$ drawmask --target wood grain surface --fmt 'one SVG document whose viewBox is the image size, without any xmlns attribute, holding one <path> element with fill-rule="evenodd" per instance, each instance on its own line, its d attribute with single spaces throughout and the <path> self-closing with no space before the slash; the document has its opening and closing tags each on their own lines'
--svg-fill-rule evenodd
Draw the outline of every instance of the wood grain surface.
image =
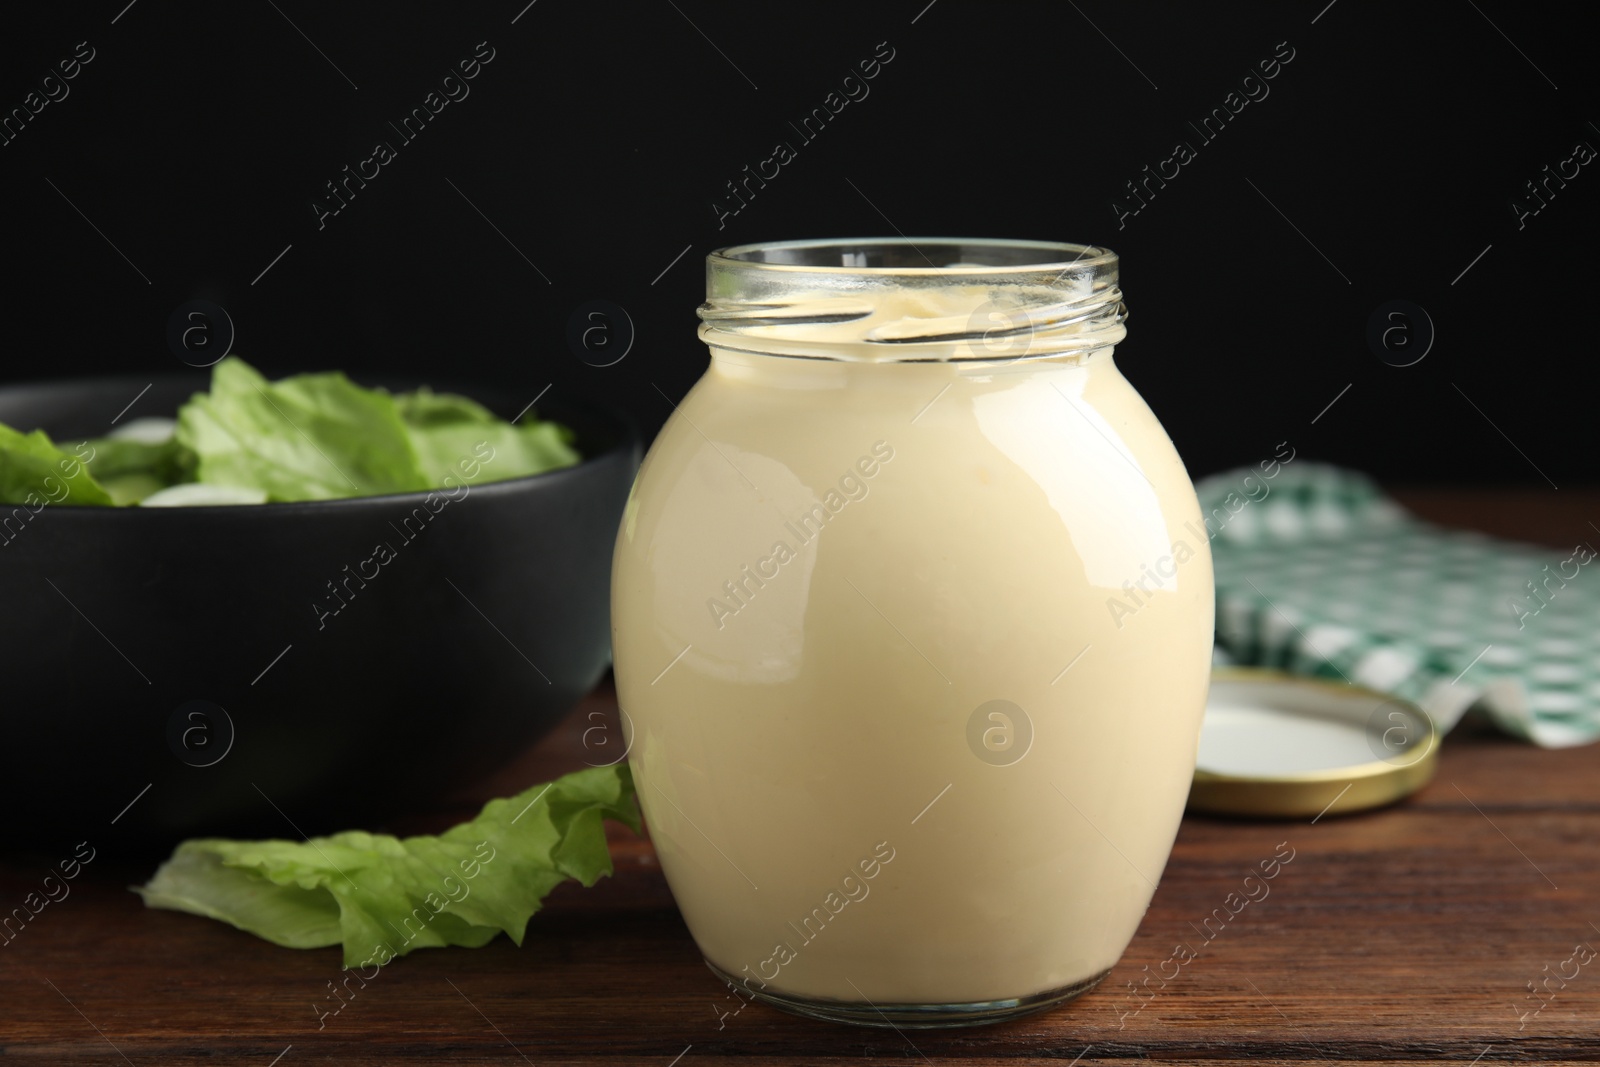
<svg viewBox="0 0 1600 1067">
<path fill-rule="evenodd" d="M 912 1062 L 1089 1064 L 1139 1058 L 1175 1063 L 1569 1063 L 1600 1061 L 1600 957 L 1581 965 L 1574 946 L 1600 944 L 1600 747 L 1547 752 L 1475 729 L 1449 737 L 1433 784 L 1389 810 L 1341 816 L 1337 808 L 1314 824 L 1187 817 L 1151 907 L 1126 954 L 1102 987 L 1061 1008 L 998 1026 L 948 1032 L 865 1030 L 806 1020 L 735 998 L 706 970 L 677 912 L 648 842 L 614 827 L 615 876 L 588 890 L 564 885 L 530 924 L 525 945 L 420 951 L 389 966 L 343 1001 L 331 1000 L 330 985 L 341 978 L 338 950 L 284 950 L 215 922 L 147 908 L 125 887 L 146 879 L 151 867 L 97 858 L 0 952 L 0 1054 L 9 1062 L 48 1064 L 388 1064 L 436 1061 L 464 1064 L 635 1064 Z M 592 727 L 617 729 L 614 692 L 602 685 L 550 738 L 430 817 L 392 827 L 401 832 L 433 831 L 471 814 L 482 800 L 608 757 Z M 1423 515 L 1569 547 L 1589 519 L 1600 521 L 1600 494 L 1559 494 L 1560 507 L 1507 520 L 1516 494 L 1436 490 L 1399 495 Z M 1281 842 L 1294 850 L 1265 899 L 1247 905 L 1208 943 L 1195 930 Z M 64 856 L 7 854 L 0 858 L 0 912 L 20 903 Z M 1179 942 L 1199 950 L 1181 967 L 1170 961 Z"/>
</svg>

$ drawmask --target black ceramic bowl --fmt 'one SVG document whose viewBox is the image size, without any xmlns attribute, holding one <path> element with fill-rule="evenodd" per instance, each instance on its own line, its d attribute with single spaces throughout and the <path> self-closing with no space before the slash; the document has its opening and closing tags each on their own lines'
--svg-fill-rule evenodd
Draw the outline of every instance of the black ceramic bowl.
<svg viewBox="0 0 1600 1067">
<path fill-rule="evenodd" d="M 573 428 L 584 461 L 576 467 L 497 483 L 480 481 L 432 514 L 422 493 L 306 503 L 184 508 L 0 507 L 0 849 L 83 841 L 119 851 L 159 849 L 192 835 L 292 837 L 366 826 L 419 807 L 502 762 L 551 728 L 601 676 L 609 661 L 608 586 L 613 540 L 639 456 L 638 434 L 624 418 L 595 408 L 550 403 L 539 412 Z M 58 441 L 98 435 L 148 381 L 127 379 L 0 387 L 0 420 L 20 430 L 44 429 Z M 172 414 L 205 378 L 159 379 L 124 418 Z M 526 400 L 468 391 L 503 417 L 513 417 Z M 394 556 L 375 570 L 369 561 L 382 543 Z"/>
</svg>

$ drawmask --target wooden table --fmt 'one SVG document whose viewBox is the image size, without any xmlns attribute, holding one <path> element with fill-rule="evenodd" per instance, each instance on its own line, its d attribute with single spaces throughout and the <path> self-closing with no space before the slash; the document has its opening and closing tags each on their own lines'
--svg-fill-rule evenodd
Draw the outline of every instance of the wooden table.
<svg viewBox="0 0 1600 1067">
<path fill-rule="evenodd" d="M 743 1007 L 706 969 L 677 913 L 648 841 L 614 830 L 615 876 L 586 891 L 568 884 L 555 892 L 519 950 L 502 939 L 480 950 L 423 950 L 385 969 L 337 1014 L 317 1022 L 339 970 L 338 950 L 285 951 L 218 923 L 146 908 L 125 888 L 150 870 L 97 861 L 0 952 L 0 1053 L 10 1062 L 49 1064 L 388 1064 L 405 1062 L 694 1065 L 736 1058 L 755 1063 L 835 1064 L 866 1059 L 988 1064 L 1158 1059 L 1169 1062 L 1559 1063 L 1600 1060 L 1600 962 L 1570 963 L 1576 943 L 1600 944 L 1600 748 L 1547 752 L 1483 732 L 1456 732 L 1443 748 L 1437 780 L 1412 799 L 1389 810 L 1289 824 L 1187 816 L 1149 912 L 1122 960 L 1101 988 L 1062 1008 L 1012 1023 L 963 1031 L 862 1030 L 799 1019 L 758 1004 Z M 1398 494 L 1422 514 L 1569 548 L 1600 515 L 1600 493 L 1501 494 L 1444 490 Z M 583 765 L 582 734 L 598 710 L 615 726 L 614 692 L 602 686 L 552 736 L 482 787 L 408 831 L 431 830 L 472 814 L 479 801 Z M 1179 941 L 1197 944 L 1196 927 L 1283 841 L 1295 852 L 1263 900 L 1249 905 L 1153 995 L 1134 996 L 1128 984 L 1163 970 Z M 8 856 L 0 861 L 0 904 L 19 903 L 60 856 Z M 1527 985 L 1574 969 L 1550 984 L 1542 1010 Z"/>
</svg>

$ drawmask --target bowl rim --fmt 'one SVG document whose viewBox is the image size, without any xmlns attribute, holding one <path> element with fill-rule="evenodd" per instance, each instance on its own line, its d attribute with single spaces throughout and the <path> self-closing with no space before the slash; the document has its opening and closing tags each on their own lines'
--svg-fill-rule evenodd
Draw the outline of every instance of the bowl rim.
<svg viewBox="0 0 1600 1067">
<path fill-rule="evenodd" d="M 303 501 L 268 501 L 258 504 L 214 504 L 165 507 L 113 506 L 86 504 L 47 504 L 36 510 L 78 513 L 205 514 L 251 514 L 263 509 L 279 515 L 298 509 L 332 510 L 408 502 L 419 504 L 449 488 L 441 486 L 428 489 Z M 575 400 L 554 402 L 556 410 L 575 409 L 609 421 L 617 432 L 613 445 L 592 455 L 582 455 L 578 464 L 537 473 L 471 485 L 469 495 L 483 491 L 499 497 L 525 488 L 531 483 L 577 478 L 583 470 L 614 459 L 615 455 L 640 451 L 641 438 L 637 423 L 627 412 L 606 403 L 581 395 Z M 169 386 L 209 380 L 179 372 L 150 376 L 109 375 L 0 382 L 0 396 L 34 389 L 70 391 L 126 385 L 137 389 L 140 383 Z M 401 377 L 343 372 L 362 387 L 394 390 Z M 455 393 L 476 400 L 474 393 L 453 386 L 435 391 Z M 28 505 L 0 503 L 0 511 Z M 484 385 L 481 391 L 491 394 L 499 390 Z M 421 388 L 426 382 L 408 388 Z M 365 384 L 382 379 L 377 385 Z"/>
</svg>

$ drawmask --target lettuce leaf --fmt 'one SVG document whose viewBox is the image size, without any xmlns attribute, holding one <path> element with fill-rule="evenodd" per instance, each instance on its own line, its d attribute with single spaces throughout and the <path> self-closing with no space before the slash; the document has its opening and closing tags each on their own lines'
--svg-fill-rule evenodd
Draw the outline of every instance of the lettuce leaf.
<svg viewBox="0 0 1600 1067">
<path fill-rule="evenodd" d="M 353 831 L 298 842 L 200 839 L 183 842 L 145 886 L 135 888 L 148 907 L 178 910 L 216 919 L 288 948 L 313 948 L 342 943 L 344 967 L 380 965 L 420 947 L 482 946 L 503 931 L 520 946 L 528 921 L 553 887 L 571 877 L 588 887 L 613 871 L 602 823 L 608 817 L 640 830 L 630 771 L 624 764 L 582 770 L 511 797 L 490 801 L 475 818 L 438 835 L 403 838 Z"/>
<path fill-rule="evenodd" d="M 445 477 L 490 483 L 576 465 L 582 458 L 572 446 L 573 432 L 564 426 L 527 417 L 513 426 L 474 401 L 456 394 L 437 394 L 426 388 L 395 397 L 422 469 L 432 486 L 445 485 Z"/>
<path fill-rule="evenodd" d="M 231 506 L 267 503 L 267 493 L 263 490 L 234 486 L 193 482 L 162 487 L 142 497 L 138 502 L 143 507 L 206 506 Z M 113 497 L 118 491 L 118 487 L 112 486 Z"/>
<path fill-rule="evenodd" d="M 518 425 L 498 421 L 490 424 L 458 424 L 411 431 L 412 441 L 430 485 L 452 485 L 463 479 L 474 484 L 500 481 L 575 465 L 581 458 L 569 443 L 570 431 L 559 425 L 547 422 Z"/>
<path fill-rule="evenodd" d="M 209 393 L 196 394 L 180 411 L 176 439 L 198 457 L 198 481 L 265 490 L 272 501 L 303 501 L 423 490 L 431 487 L 421 471 L 393 396 L 384 391 L 359 388 L 340 372 L 297 375 L 272 383 L 239 358 L 229 357 L 215 365 Z"/>
<path fill-rule="evenodd" d="M 154 443 L 133 438 L 109 436 L 86 440 L 79 446 L 81 454 L 87 454 L 89 468 L 96 479 L 108 492 L 114 504 L 120 506 L 137 503 L 157 491 L 194 480 L 195 458 L 193 453 L 172 438 Z"/>
<path fill-rule="evenodd" d="M 459 394 L 437 393 L 425 386 L 409 393 L 398 394 L 395 399 L 400 416 L 410 429 L 421 430 L 435 427 L 465 424 L 487 425 L 501 420 L 481 404 Z"/>
<path fill-rule="evenodd" d="M 44 432 L 38 429 L 26 435 L 0 423 L 0 503 L 42 506 L 48 503 L 83 505 L 110 505 L 113 499 L 88 471 L 79 454 L 70 453 L 58 448 Z"/>
</svg>

